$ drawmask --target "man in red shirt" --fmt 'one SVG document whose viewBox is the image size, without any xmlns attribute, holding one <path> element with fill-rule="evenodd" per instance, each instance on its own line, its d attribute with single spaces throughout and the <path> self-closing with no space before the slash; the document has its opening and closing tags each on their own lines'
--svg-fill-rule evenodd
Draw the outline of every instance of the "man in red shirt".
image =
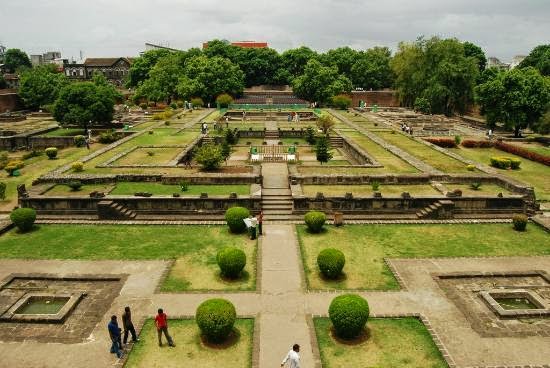
<svg viewBox="0 0 550 368">
<path fill-rule="evenodd" d="M 168 342 L 169 346 L 174 347 L 175 347 L 175 344 L 174 344 L 172 339 L 168 332 L 167 317 L 168 316 L 164 313 L 162 308 L 160 308 L 159 307 L 157 316 L 155 318 L 155 324 L 157 328 L 159 346 L 162 347 L 162 334 L 163 332 Z"/>
</svg>

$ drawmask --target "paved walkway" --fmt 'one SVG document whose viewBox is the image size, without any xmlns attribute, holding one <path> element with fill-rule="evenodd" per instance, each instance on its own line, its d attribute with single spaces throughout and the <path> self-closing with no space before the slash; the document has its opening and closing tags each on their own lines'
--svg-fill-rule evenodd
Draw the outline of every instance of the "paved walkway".
<svg viewBox="0 0 550 368">
<path fill-rule="evenodd" d="M 288 169 L 288 165 L 285 163 L 262 163 L 261 168 L 263 179 L 263 183 L 262 187 L 270 189 L 289 189 L 288 176 L 289 174 Z"/>
</svg>

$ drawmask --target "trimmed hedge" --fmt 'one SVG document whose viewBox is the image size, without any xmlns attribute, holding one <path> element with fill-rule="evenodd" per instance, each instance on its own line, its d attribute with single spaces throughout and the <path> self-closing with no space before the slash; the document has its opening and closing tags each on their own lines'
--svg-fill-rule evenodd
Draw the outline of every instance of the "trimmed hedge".
<svg viewBox="0 0 550 368">
<path fill-rule="evenodd" d="M 369 306 L 367 300 L 358 295 L 352 294 L 344 294 L 333 299 L 329 308 L 329 317 L 338 336 L 345 339 L 352 339 L 360 335 L 364 329 L 369 316 Z"/>
<path fill-rule="evenodd" d="M 17 208 L 12 211 L 10 215 L 11 220 L 17 227 L 21 232 L 26 232 L 32 229 L 34 225 L 36 218 L 36 211 L 31 208 Z"/>
<path fill-rule="evenodd" d="M 195 318 L 198 326 L 202 333 L 210 342 L 219 343 L 224 341 L 232 331 L 236 318 L 236 311 L 234 305 L 230 302 L 224 299 L 210 299 L 205 301 L 197 307 Z"/>
<path fill-rule="evenodd" d="M 244 268 L 246 264 L 246 254 L 242 250 L 235 247 L 227 247 L 222 249 L 217 253 L 216 260 L 219 267 L 222 275 L 231 278 L 238 278 Z"/>
<path fill-rule="evenodd" d="M 494 144 L 492 141 L 484 140 L 471 140 L 467 139 L 467 140 L 462 141 L 461 145 L 466 148 L 490 148 L 494 146 Z"/>
<path fill-rule="evenodd" d="M 453 138 L 424 138 L 426 141 L 440 147 L 445 148 L 455 148 L 457 145 L 456 140 Z"/>
<path fill-rule="evenodd" d="M 511 169 L 515 170 L 519 169 L 521 162 L 521 160 L 515 158 L 505 157 L 492 157 L 491 156 L 490 161 L 491 166 L 496 168 L 503 169 Z"/>
<path fill-rule="evenodd" d="M 81 162 L 79 161 L 72 163 L 71 167 L 74 172 L 80 172 L 84 171 L 84 164 Z"/>
<path fill-rule="evenodd" d="M 78 136 L 74 136 L 73 140 L 76 146 L 78 147 L 82 147 L 86 144 L 86 140 L 85 136 L 81 135 L 76 135 Z"/>
<path fill-rule="evenodd" d="M 45 149 L 45 152 L 48 158 L 50 159 L 54 159 L 56 158 L 58 153 L 58 149 L 55 147 L 49 147 Z"/>
<path fill-rule="evenodd" d="M 16 161 L 9 161 L 5 167 L 4 166 L 4 170 L 8 173 L 9 176 L 13 176 L 15 171 L 20 169 L 24 167 L 25 166 L 24 162 L 19 160 L 14 160 Z"/>
<path fill-rule="evenodd" d="M 246 231 L 246 226 L 243 220 L 249 217 L 250 213 L 248 209 L 243 207 L 232 207 L 227 210 L 225 214 L 225 220 L 231 232 L 237 234 L 242 233 Z"/>
<path fill-rule="evenodd" d="M 345 264 L 345 256 L 340 250 L 333 248 L 326 248 L 321 251 L 318 255 L 317 259 L 317 263 L 320 271 L 324 276 L 330 279 L 335 279 L 339 277 Z"/>
<path fill-rule="evenodd" d="M 313 233 L 319 233 L 321 232 L 326 221 L 326 216 L 323 212 L 317 211 L 311 211 L 307 213 L 306 213 L 304 217 L 304 219 L 309 231 Z"/>
<path fill-rule="evenodd" d="M 522 214 L 517 214 L 513 216 L 513 226 L 514 230 L 519 231 L 525 231 L 527 226 L 528 221 L 528 217 L 526 215 Z"/>
<path fill-rule="evenodd" d="M 499 149 L 506 152 L 517 155 L 530 160 L 541 163 L 547 166 L 550 166 L 550 156 L 546 156 L 538 153 L 533 152 L 521 147 L 498 141 L 500 142 L 496 142 L 495 146 Z"/>
</svg>

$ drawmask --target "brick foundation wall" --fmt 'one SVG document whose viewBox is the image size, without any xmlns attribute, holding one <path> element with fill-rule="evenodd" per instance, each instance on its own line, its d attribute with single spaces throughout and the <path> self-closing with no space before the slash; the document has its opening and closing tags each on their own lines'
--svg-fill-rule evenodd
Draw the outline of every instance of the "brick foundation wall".
<svg viewBox="0 0 550 368">
<path fill-rule="evenodd" d="M 400 106 L 398 98 L 396 91 L 388 90 L 390 91 L 352 91 L 349 95 L 352 99 L 352 107 L 358 107 L 361 100 L 366 102 L 367 106 L 377 105 L 383 107 L 398 107 Z"/>
<path fill-rule="evenodd" d="M 15 111 L 21 108 L 22 106 L 21 102 L 14 90 L 0 90 L 0 114 L 9 111 Z"/>
</svg>

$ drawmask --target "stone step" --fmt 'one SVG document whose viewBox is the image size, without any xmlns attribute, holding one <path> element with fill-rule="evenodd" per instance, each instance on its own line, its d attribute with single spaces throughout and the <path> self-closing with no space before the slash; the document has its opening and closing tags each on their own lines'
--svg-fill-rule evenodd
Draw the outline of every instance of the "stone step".
<svg viewBox="0 0 550 368">
<path fill-rule="evenodd" d="M 275 196 L 277 195 L 270 196 L 266 196 L 262 195 L 262 201 L 292 201 L 292 197 L 290 196 Z"/>
<path fill-rule="evenodd" d="M 292 212 L 294 206 L 290 205 L 279 206 L 275 205 L 262 205 L 262 210 L 265 211 L 281 211 L 286 213 L 291 212 Z"/>
<path fill-rule="evenodd" d="M 262 203 L 270 204 L 273 203 L 293 203 L 292 199 L 287 197 L 283 198 L 279 198 L 263 197 L 262 199 Z"/>
<path fill-rule="evenodd" d="M 269 196 L 291 196 L 292 194 L 291 190 L 287 188 L 262 188 L 262 197 Z"/>
</svg>

